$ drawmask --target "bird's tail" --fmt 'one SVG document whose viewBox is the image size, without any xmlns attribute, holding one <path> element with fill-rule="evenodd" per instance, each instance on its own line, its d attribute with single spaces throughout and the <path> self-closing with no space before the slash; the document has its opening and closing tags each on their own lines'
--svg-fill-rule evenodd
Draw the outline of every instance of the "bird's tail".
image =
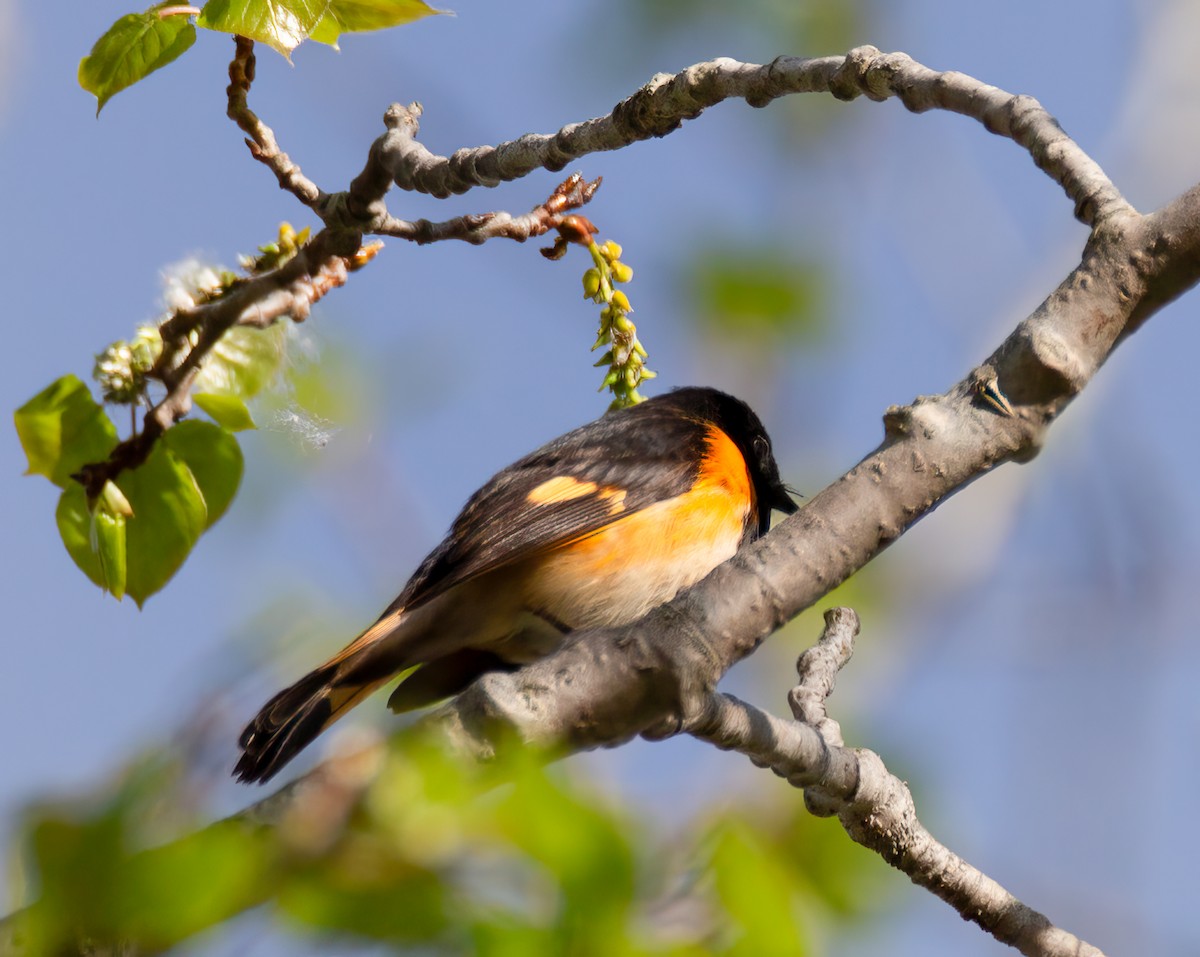
<svg viewBox="0 0 1200 957">
<path fill-rule="evenodd" d="M 399 670 L 395 663 L 376 660 L 380 640 L 390 635 L 399 623 L 400 613 L 395 612 L 384 617 L 334 657 L 270 699 L 243 731 L 239 739 L 242 754 L 233 772 L 238 780 L 248 783 L 265 783 L 328 727 L 386 682 Z"/>
</svg>

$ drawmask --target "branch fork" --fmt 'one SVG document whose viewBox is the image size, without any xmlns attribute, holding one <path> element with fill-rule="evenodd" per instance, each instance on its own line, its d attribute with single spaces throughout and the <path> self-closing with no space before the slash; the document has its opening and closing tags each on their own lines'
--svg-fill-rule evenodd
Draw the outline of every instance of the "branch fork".
<svg viewBox="0 0 1200 957">
<path fill-rule="evenodd" d="M 906 784 L 888 771 L 881 758 L 870 750 L 845 748 L 838 723 L 828 715 L 827 705 L 838 671 L 848 663 L 859 628 L 858 616 L 849 608 L 834 608 L 825 612 L 825 628 L 817 644 L 802 654 L 797 663 L 799 682 L 787 696 L 795 721 L 784 721 L 731 696 L 713 691 L 705 707 L 682 730 L 725 750 L 735 750 L 804 790 L 807 809 L 821 817 L 836 816 L 849 836 L 955 908 L 964 919 L 975 923 L 1000 941 L 1031 957 L 1104 957 L 1099 950 L 1058 927 L 936 840 L 918 819 L 912 795 Z"/>
</svg>

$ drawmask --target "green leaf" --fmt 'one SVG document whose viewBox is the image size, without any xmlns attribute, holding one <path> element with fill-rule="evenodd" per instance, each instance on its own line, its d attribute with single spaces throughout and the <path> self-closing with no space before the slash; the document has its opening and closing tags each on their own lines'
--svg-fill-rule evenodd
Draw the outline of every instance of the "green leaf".
<svg viewBox="0 0 1200 957">
<path fill-rule="evenodd" d="M 161 440 L 167 447 L 189 470 L 202 497 L 207 513 L 205 528 L 211 527 L 225 512 L 235 496 L 243 471 L 243 457 L 237 441 L 229 432 L 217 425 L 197 420 L 189 420 L 178 424 L 166 432 Z"/>
<path fill-rule="evenodd" d="M 204 6 L 197 21 L 198 25 L 209 29 L 243 36 L 267 44 L 289 59 L 291 51 L 309 36 L 327 12 L 330 0 L 210 0 Z"/>
<path fill-rule="evenodd" d="M 28 460 L 27 474 L 43 474 L 60 487 L 65 488 L 71 483 L 70 476 L 87 463 L 104 460 L 117 442 L 116 428 L 85 385 L 73 374 L 59 379 L 19 408 L 14 415 L 16 430 Z"/>
<path fill-rule="evenodd" d="M 35 868 L 42 877 L 43 895 L 38 905 L 47 911 L 49 937 L 62 945 L 70 935 L 70 930 L 84 930 L 102 939 L 111 938 L 117 929 L 111 915 L 114 862 L 122 855 L 123 831 L 119 818 L 109 812 L 90 821 L 79 821 L 57 816 L 47 816 L 35 822 L 28 832 Z M 95 887 L 89 896 L 86 885 L 95 880 Z M 62 952 L 56 947 L 42 953 Z"/>
<path fill-rule="evenodd" d="M 736 937 L 728 953 L 750 957 L 769 957 L 773 955 L 800 957 L 810 952 L 809 941 L 799 925 L 793 898 L 790 876 L 775 852 L 766 846 L 750 828 L 738 822 L 729 822 L 718 829 L 711 865 L 718 896 L 736 927 Z"/>
<path fill-rule="evenodd" d="M 127 578 L 127 555 L 126 516 L 119 514 L 113 514 L 98 506 L 92 514 L 90 544 L 92 550 L 98 557 L 103 577 L 103 587 L 119 601 L 124 597 Z"/>
<path fill-rule="evenodd" d="M 172 578 L 204 530 L 226 512 L 240 482 L 244 462 L 235 438 L 218 426 L 197 420 L 178 424 L 163 435 L 141 467 L 123 472 L 115 479 L 116 491 L 101 498 L 91 511 L 83 488 L 73 482 L 60 497 L 56 515 L 60 535 L 74 563 L 96 584 L 120 598 L 127 592 L 140 606 Z M 127 518 L 108 501 L 120 503 L 122 494 L 132 514 Z"/>
<path fill-rule="evenodd" d="M 232 915 L 264 899 L 274 880 L 268 872 L 271 856 L 268 834 L 234 822 L 222 822 L 179 840 L 132 857 L 120 875 L 119 904 L 127 926 L 136 928 L 140 939 L 167 946 L 181 941 L 189 936 L 228 919 Z"/>
<path fill-rule="evenodd" d="M 148 597 L 161 589 L 180 567 L 206 526 L 207 510 L 199 485 L 188 465 L 170 450 L 166 441 L 159 441 L 145 462 L 135 470 L 124 472 L 115 480 L 132 507 L 134 514 L 127 522 L 127 593 L 141 606 Z"/>
<path fill-rule="evenodd" d="M 217 393 L 196 393 L 191 396 L 195 404 L 219 425 L 230 432 L 235 432 L 253 429 L 257 427 L 245 402 L 237 396 Z"/>
<path fill-rule="evenodd" d="M 232 328 L 223 335 L 203 362 L 193 385 L 195 391 L 201 393 L 219 393 L 237 396 L 243 399 L 251 398 L 269 384 L 281 368 L 286 350 L 286 327 L 280 323 L 263 330 L 242 326 Z"/>
<path fill-rule="evenodd" d="M 417 943 L 434 940 L 445 931 L 448 910 L 445 889 L 438 875 L 412 867 L 402 868 L 393 861 L 379 861 L 372 857 L 366 863 L 382 866 L 382 871 L 374 869 L 365 875 L 345 867 L 296 876 L 280 890 L 277 901 L 279 908 L 291 917 L 317 927 L 353 933 L 360 937 Z"/>
<path fill-rule="evenodd" d="M 542 768 L 515 759 L 506 763 L 506 770 L 516 778 L 510 795 L 497 807 L 497 829 L 521 855 L 538 864 L 557 886 L 561 902 L 554 929 L 557 944 L 545 951 L 551 953 L 629 953 L 628 929 L 636 887 L 636 864 L 628 830 L 615 815 Z"/>
<path fill-rule="evenodd" d="M 411 22 L 428 16 L 445 12 L 431 7 L 422 0 L 331 0 L 326 14 L 310 34 L 312 40 L 336 47 L 341 33 L 373 31 L 385 29 Z"/>
<path fill-rule="evenodd" d="M 93 583 L 102 588 L 106 587 L 104 571 L 97 553 L 92 547 L 91 524 L 91 513 L 88 506 L 86 493 L 81 485 L 72 482 L 60 497 L 56 511 L 56 523 L 64 545 L 73 561 Z"/>
<path fill-rule="evenodd" d="M 522 769 L 509 800 L 504 803 L 500 819 L 504 834 L 519 848 L 541 863 L 560 883 L 568 897 L 581 907 L 587 906 L 595 919 L 607 908 L 620 913 L 630 904 L 634 889 L 634 870 L 632 850 L 613 816 L 588 803 L 579 796 L 557 786 L 548 773 L 539 769 Z"/>
<path fill-rule="evenodd" d="M 40 899 L 21 915 L 32 920 L 20 923 L 21 953 L 52 954 L 80 951 L 80 941 L 105 942 L 135 940 L 137 952 L 157 953 L 265 899 L 279 878 L 269 872 L 277 858 L 271 833 L 238 822 L 224 821 L 164 845 L 138 850 L 162 842 L 164 833 L 176 831 L 190 819 L 180 811 L 187 803 L 188 781 L 179 764 L 149 757 L 102 788 L 102 796 L 29 808 L 23 829 L 28 858 Z"/>
<path fill-rule="evenodd" d="M 156 11 L 171 4 L 169 0 L 139 14 L 129 14 L 117 20 L 93 47 L 89 55 L 81 59 L 77 79 L 83 88 L 97 96 L 97 116 L 111 97 L 176 59 L 194 43 L 196 33 L 187 16 L 178 14 L 162 17 Z"/>
</svg>

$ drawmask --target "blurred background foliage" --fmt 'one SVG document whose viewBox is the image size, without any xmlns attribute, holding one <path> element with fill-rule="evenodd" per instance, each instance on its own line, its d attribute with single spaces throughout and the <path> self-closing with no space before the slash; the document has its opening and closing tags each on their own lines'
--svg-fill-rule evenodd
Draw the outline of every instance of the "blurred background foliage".
<svg viewBox="0 0 1200 957">
<path fill-rule="evenodd" d="M 596 791 L 584 773 L 544 765 L 536 755 L 514 751 L 490 764 L 466 763 L 447 754 L 437 740 L 412 733 L 394 743 L 381 772 L 359 802 L 348 808 L 337 783 L 319 797 L 295 804 L 271 828 L 235 818 L 204 827 L 193 792 L 194 776 L 173 751 L 144 757 L 95 797 L 41 804 L 26 810 L 21 876 L 36 902 L 23 916 L 24 953 L 60 953 L 113 941 L 137 941 L 135 953 L 153 953 L 178 944 L 248 909 L 264 904 L 278 927 L 338 953 L 380 943 L 428 954 L 729 955 L 817 953 L 823 937 L 862 915 L 865 890 L 883 890 L 885 865 L 844 839 L 836 823 L 808 817 L 799 801 L 761 797 L 738 809 L 712 810 L 670 833 L 649 828 L 628 805 Z"/>
<path fill-rule="evenodd" d="M 741 361 L 754 361 L 766 353 L 790 346 L 801 346 L 810 352 L 820 347 L 820 339 L 827 331 L 828 311 L 821 308 L 825 294 L 821 269 L 814 263 L 796 260 L 788 255 L 783 242 L 771 247 L 742 246 L 725 249 L 697 249 L 691 257 L 681 291 L 690 298 L 698 325 L 705 336 L 711 337 L 714 348 L 724 344 L 744 350 Z"/>
</svg>

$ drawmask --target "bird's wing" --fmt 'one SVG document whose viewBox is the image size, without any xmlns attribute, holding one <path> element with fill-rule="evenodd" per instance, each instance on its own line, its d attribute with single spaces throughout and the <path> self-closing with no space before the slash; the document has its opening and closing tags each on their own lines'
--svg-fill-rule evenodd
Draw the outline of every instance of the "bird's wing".
<svg viewBox="0 0 1200 957">
<path fill-rule="evenodd" d="M 498 473 L 468 501 L 445 540 L 424 561 L 382 618 L 402 608 L 412 609 L 456 585 L 523 558 L 591 534 L 653 504 L 685 493 L 695 482 L 715 425 L 686 415 L 673 406 L 654 403 L 612 413 L 560 437 Z"/>
</svg>

